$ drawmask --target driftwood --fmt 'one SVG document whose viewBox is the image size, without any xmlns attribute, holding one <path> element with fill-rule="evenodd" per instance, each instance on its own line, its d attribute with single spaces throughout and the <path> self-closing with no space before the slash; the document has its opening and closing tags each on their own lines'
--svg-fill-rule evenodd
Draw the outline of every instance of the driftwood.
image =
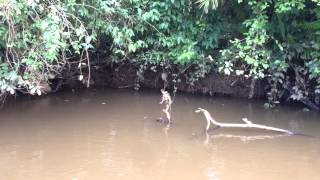
<svg viewBox="0 0 320 180">
<path fill-rule="evenodd" d="M 165 109 L 164 107 L 163 111 L 166 115 L 167 119 L 170 125 L 171 121 L 171 106 L 173 102 L 169 93 L 163 89 L 161 89 L 162 97 L 160 104 L 165 104 Z"/>
<path fill-rule="evenodd" d="M 208 131 L 211 123 L 219 127 L 223 127 L 240 128 L 253 128 L 266 130 L 280 132 L 285 133 L 290 135 L 294 134 L 294 133 L 288 130 L 272 127 L 253 123 L 246 118 L 241 119 L 246 123 L 241 124 L 239 123 L 222 123 L 215 121 L 207 110 L 200 108 L 198 108 L 195 112 L 200 113 L 198 112 L 202 112 L 206 118 L 207 122 L 206 131 Z"/>
</svg>

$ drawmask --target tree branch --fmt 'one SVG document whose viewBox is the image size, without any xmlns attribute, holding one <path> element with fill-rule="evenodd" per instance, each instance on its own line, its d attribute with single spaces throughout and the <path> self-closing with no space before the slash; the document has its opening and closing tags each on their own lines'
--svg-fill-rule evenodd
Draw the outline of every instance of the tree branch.
<svg viewBox="0 0 320 180">
<path fill-rule="evenodd" d="M 244 124 L 232 123 L 222 123 L 215 121 L 207 110 L 200 108 L 198 108 L 195 112 L 200 113 L 198 112 L 202 112 L 204 115 L 207 121 L 207 124 L 206 131 L 208 131 L 211 123 L 217 126 L 222 127 L 241 128 L 251 128 L 262 129 L 272 131 L 280 132 L 285 133 L 290 135 L 294 134 L 294 133 L 288 130 L 278 128 L 274 127 L 257 124 L 255 124 L 250 121 L 246 118 L 241 119 L 245 122 Z"/>
<path fill-rule="evenodd" d="M 165 109 L 163 109 L 163 111 L 166 115 L 167 119 L 170 125 L 171 121 L 171 106 L 173 102 L 169 93 L 163 89 L 161 89 L 162 96 L 162 100 L 161 100 L 160 104 L 164 104 L 163 103 L 165 104 Z"/>
</svg>

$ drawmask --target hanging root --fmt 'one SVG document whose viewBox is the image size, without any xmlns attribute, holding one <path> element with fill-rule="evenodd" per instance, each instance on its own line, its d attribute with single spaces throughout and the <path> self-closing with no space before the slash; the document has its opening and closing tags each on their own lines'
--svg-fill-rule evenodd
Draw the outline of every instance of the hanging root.
<svg viewBox="0 0 320 180">
<path fill-rule="evenodd" d="M 0 92 L 0 109 L 2 109 L 5 103 L 5 101 L 8 95 L 8 93 L 4 93 Z"/>
<path fill-rule="evenodd" d="M 169 125 L 171 122 L 171 106 L 173 102 L 169 93 L 163 89 L 161 89 L 162 97 L 160 104 L 165 104 L 165 108 L 162 110 L 165 114 L 167 118 Z"/>
<path fill-rule="evenodd" d="M 251 128 L 262 129 L 272 131 L 280 132 L 285 133 L 291 135 L 295 134 L 294 133 L 288 130 L 272 127 L 253 123 L 246 118 L 241 119 L 246 123 L 241 124 L 235 123 L 222 123 L 215 121 L 207 110 L 200 108 L 198 108 L 195 112 L 200 113 L 198 112 L 202 112 L 204 115 L 207 121 L 206 131 L 208 131 L 211 123 L 219 127 L 223 127 L 240 128 Z"/>
</svg>

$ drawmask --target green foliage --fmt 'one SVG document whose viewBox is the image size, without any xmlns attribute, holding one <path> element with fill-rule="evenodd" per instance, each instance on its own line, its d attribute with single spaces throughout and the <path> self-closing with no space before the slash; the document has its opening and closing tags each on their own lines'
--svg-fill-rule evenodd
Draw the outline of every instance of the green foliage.
<svg viewBox="0 0 320 180">
<path fill-rule="evenodd" d="M 155 1 L 138 0 L 134 1 L 124 1 L 114 10 L 112 5 L 109 9 L 113 9 L 108 20 L 102 20 L 100 31 L 105 32 L 106 36 L 113 40 L 112 45 L 112 50 L 114 58 L 121 59 L 136 56 L 138 59 L 152 63 L 159 63 L 165 61 L 174 63 L 179 65 L 183 65 L 191 63 L 195 63 L 200 59 L 200 55 L 218 46 L 218 39 L 221 35 L 223 27 L 222 18 L 221 16 L 213 14 L 207 17 L 201 17 L 201 13 L 198 13 L 198 9 L 193 8 L 189 1 L 184 0 L 174 1 L 170 0 L 162 1 Z M 122 23 L 118 22 L 120 18 Z"/>
<path fill-rule="evenodd" d="M 257 78 L 266 78 L 271 86 L 268 95 L 270 103 L 277 102 L 286 94 L 290 94 L 291 98 L 297 100 L 309 99 L 318 104 L 320 93 L 320 5 L 318 0 L 233 0 L 229 1 L 217 0 L 124 0 L 120 1 L 110 0 L 90 0 L 86 1 L 66 0 L 61 1 L 19 0 L 1 0 L 0 5 L 0 50 L 0 87 L 2 93 L 8 92 L 13 94 L 16 90 L 33 94 L 42 94 L 43 83 L 47 83 L 49 78 L 57 78 L 66 67 L 72 67 L 78 77 L 89 85 L 90 77 L 90 61 L 90 53 L 99 53 L 103 52 L 107 60 L 117 63 L 124 61 L 131 63 L 141 64 L 145 67 L 159 65 L 168 67 L 172 65 L 183 73 L 187 73 L 186 69 L 192 66 L 193 71 L 186 75 L 191 84 L 196 80 L 213 70 L 229 75 L 234 75 Z"/>
<path fill-rule="evenodd" d="M 203 8 L 204 12 L 207 13 L 208 13 L 209 9 L 216 9 L 219 5 L 219 0 L 198 0 L 197 3 L 198 3 L 200 8 Z"/>
<path fill-rule="evenodd" d="M 310 1 L 300 0 L 283 0 L 271 1 L 267 0 L 257 1 L 249 0 L 245 2 L 252 11 L 249 18 L 242 22 L 247 30 L 243 32 L 241 38 L 236 37 L 232 40 L 229 48 L 221 50 L 220 65 L 220 71 L 224 70 L 225 74 L 230 74 L 230 72 L 238 72 L 237 75 L 245 73 L 245 76 L 259 78 L 267 77 L 270 87 L 268 95 L 269 102 L 272 104 L 276 103 L 288 92 L 293 100 L 299 100 L 305 102 L 306 98 L 311 103 L 319 104 L 318 82 L 320 77 L 319 70 L 319 49 L 320 41 L 319 36 L 320 30 L 318 24 L 320 16 L 320 6 Z"/>
<path fill-rule="evenodd" d="M 3 24 L 0 29 L 1 62 L 8 64 L 7 69 L 2 69 L 5 78 L 10 72 L 15 73 L 20 81 L 3 78 L 1 82 L 5 85 L 1 92 L 8 92 L 12 93 L 16 90 L 33 94 L 36 92 L 40 95 L 43 83 L 47 83 L 48 79 L 58 77 L 67 65 L 78 63 L 80 77 L 84 78 L 82 68 L 89 68 L 88 81 L 89 86 L 90 75 L 89 50 L 98 51 L 100 47 L 111 47 L 107 51 L 111 51 L 110 58 L 115 62 L 131 59 L 142 63 L 159 64 L 168 64 L 172 63 L 178 66 L 185 66 L 191 64 L 197 64 L 204 54 L 209 54 L 212 49 L 218 47 L 218 41 L 221 36 L 224 27 L 223 18 L 220 13 L 213 13 L 205 17 L 198 10 L 191 1 L 183 0 L 150 1 L 142 0 L 109 1 L 101 0 L 92 0 L 81 3 L 74 0 L 57 1 L 21 0 L 7 1 L 1 1 L 0 8 L 0 17 Z"/>
<path fill-rule="evenodd" d="M 46 83 L 50 75 L 55 76 L 59 74 L 67 62 L 67 58 L 75 54 L 79 55 L 81 60 L 80 51 L 86 51 L 90 46 L 90 37 L 82 21 L 77 16 L 66 11 L 66 4 L 59 1 L 42 1 L 34 0 L 28 1 L 20 0 L 8 1 L 2 1 L 0 5 L 0 18 L 3 24 L 0 29 L 0 48 L 4 51 L 1 51 L 0 55 L 2 66 L 0 74 L 2 74 L 1 81 L 1 92 L 9 91 L 12 95 L 16 90 L 26 91 L 32 94 L 36 93 L 40 95 L 43 83 Z"/>
</svg>

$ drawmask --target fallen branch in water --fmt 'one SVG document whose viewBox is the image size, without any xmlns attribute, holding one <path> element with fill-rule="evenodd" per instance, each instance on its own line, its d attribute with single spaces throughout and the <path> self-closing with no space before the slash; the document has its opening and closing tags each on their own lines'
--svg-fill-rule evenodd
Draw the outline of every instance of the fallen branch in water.
<svg viewBox="0 0 320 180">
<path fill-rule="evenodd" d="M 206 132 L 206 137 L 204 141 L 204 145 L 205 143 L 206 145 L 210 143 L 210 139 L 231 138 L 229 139 L 239 139 L 244 142 L 259 140 L 272 139 L 282 137 L 286 137 L 292 135 L 290 134 L 269 135 L 262 135 L 246 136 L 238 135 L 224 134 L 210 135 L 207 133 Z"/>
<path fill-rule="evenodd" d="M 215 121 L 207 110 L 200 108 L 198 108 L 195 112 L 200 113 L 198 112 L 202 112 L 206 118 L 207 122 L 206 132 L 207 131 L 208 131 L 211 123 L 219 127 L 223 127 L 240 128 L 254 128 L 267 130 L 279 132 L 286 133 L 291 135 L 294 134 L 294 133 L 288 130 L 272 127 L 253 123 L 246 118 L 241 119 L 245 122 L 244 124 L 232 123 L 222 123 Z"/>
<path fill-rule="evenodd" d="M 290 135 L 288 134 L 271 135 L 263 135 L 247 136 L 238 135 L 224 134 L 216 134 L 218 135 L 213 135 L 209 137 L 212 138 L 237 138 L 241 140 L 242 141 L 251 141 L 256 140 L 271 139 L 279 137 L 285 137 Z"/>
<path fill-rule="evenodd" d="M 171 106 L 173 102 L 169 93 L 163 89 L 161 89 L 162 97 L 160 104 L 165 104 L 165 109 L 164 107 L 163 111 L 166 115 L 167 119 L 170 125 L 171 121 Z"/>
</svg>

